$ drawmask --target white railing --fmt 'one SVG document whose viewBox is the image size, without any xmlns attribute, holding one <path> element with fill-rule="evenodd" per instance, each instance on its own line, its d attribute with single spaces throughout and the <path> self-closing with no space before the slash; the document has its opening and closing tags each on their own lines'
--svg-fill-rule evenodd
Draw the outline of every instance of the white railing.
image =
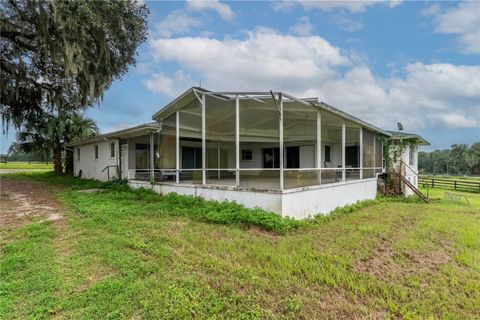
<svg viewBox="0 0 480 320">
<path fill-rule="evenodd" d="M 280 183 L 280 178 L 281 170 L 278 168 L 243 168 L 239 169 L 231 168 L 209 168 L 205 169 L 195 168 L 189 169 L 129 169 L 129 179 L 145 181 L 177 183 L 182 184 L 204 184 L 203 176 L 205 175 L 205 184 L 216 186 L 228 186 L 272 190 L 281 190 Z M 348 167 L 344 168 L 283 168 L 284 189 L 290 189 L 330 184 L 335 183 L 348 183 L 353 181 L 376 178 L 378 173 L 384 172 L 382 167 Z"/>
</svg>

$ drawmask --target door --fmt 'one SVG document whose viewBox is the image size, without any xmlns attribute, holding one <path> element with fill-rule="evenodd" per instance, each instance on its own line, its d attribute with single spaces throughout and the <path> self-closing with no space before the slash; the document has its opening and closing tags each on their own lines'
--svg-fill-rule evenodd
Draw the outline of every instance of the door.
<svg viewBox="0 0 480 320">
<path fill-rule="evenodd" d="M 191 169 L 202 168 L 202 150 L 201 148 L 191 147 L 182 147 L 182 168 L 185 169 Z"/>
<path fill-rule="evenodd" d="M 149 169 L 149 145 L 147 144 L 136 144 L 135 147 L 135 168 L 138 169 Z"/>
<path fill-rule="evenodd" d="M 287 147 L 286 150 L 286 168 L 299 168 L 300 166 L 300 148 L 297 146 L 293 146 L 291 147 Z"/>
<path fill-rule="evenodd" d="M 345 150 L 345 165 L 348 166 L 355 168 L 359 167 L 359 147 L 357 146 L 347 146 Z"/>
</svg>

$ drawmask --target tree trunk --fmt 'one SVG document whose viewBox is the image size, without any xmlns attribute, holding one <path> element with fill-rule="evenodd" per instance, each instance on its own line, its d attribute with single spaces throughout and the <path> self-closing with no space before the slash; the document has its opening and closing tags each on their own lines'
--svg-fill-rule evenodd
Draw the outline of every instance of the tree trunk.
<svg viewBox="0 0 480 320">
<path fill-rule="evenodd" d="M 57 175 L 61 175 L 63 172 L 62 161 L 61 156 L 61 152 L 62 148 L 60 143 L 56 143 L 53 148 L 53 158 L 54 170 Z"/>
<path fill-rule="evenodd" d="M 65 174 L 68 175 L 73 176 L 74 174 L 73 164 L 73 160 L 74 154 L 72 149 L 67 149 L 66 147 L 65 160 Z"/>
</svg>

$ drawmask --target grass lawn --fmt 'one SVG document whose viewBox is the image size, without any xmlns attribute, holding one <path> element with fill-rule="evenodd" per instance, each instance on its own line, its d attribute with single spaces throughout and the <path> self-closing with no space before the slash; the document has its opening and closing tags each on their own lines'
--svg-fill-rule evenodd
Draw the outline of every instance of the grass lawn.
<svg viewBox="0 0 480 320">
<path fill-rule="evenodd" d="M 4 163 L 0 163 L 0 169 L 36 169 L 53 170 L 53 165 L 52 163 L 46 164 L 47 163 L 34 162 L 28 163 L 30 162 L 7 162 L 6 164 Z"/>
<path fill-rule="evenodd" d="M 121 186 L 109 188 L 97 193 L 83 193 L 78 190 L 104 186 L 100 183 L 64 177 L 57 178 L 48 173 L 3 175 L 2 184 L 30 181 L 49 191 L 60 203 L 66 219 L 46 222 L 32 216 L 23 225 L 1 229 L 0 319 L 27 318 L 134 319 L 300 319 L 337 318 L 432 318 L 471 319 L 480 317 L 480 195 L 468 193 L 471 206 L 445 201 L 440 191 L 430 205 L 412 199 L 383 199 L 336 213 L 332 219 L 317 219 L 306 222 L 296 222 L 274 218 L 266 213 L 244 209 L 235 205 L 221 204 L 177 196 L 160 196 L 144 190 L 131 191 Z"/>
</svg>

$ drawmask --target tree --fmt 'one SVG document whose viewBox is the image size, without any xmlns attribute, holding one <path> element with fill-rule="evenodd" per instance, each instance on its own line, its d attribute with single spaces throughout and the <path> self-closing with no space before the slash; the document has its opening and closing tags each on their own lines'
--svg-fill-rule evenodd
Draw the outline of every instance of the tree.
<svg viewBox="0 0 480 320">
<path fill-rule="evenodd" d="M 23 149 L 21 144 L 17 142 L 13 142 L 10 146 L 6 155 L 4 156 L 10 161 L 48 161 L 49 157 L 48 153 L 43 152 L 43 150 L 34 150 L 31 152 L 27 152 Z"/>
<path fill-rule="evenodd" d="M 471 174 L 474 175 L 480 175 L 480 142 L 475 142 L 477 143 L 472 144 L 469 150 L 470 156 L 471 154 L 473 164 L 471 170 Z"/>
<path fill-rule="evenodd" d="M 78 114 L 74 114 L 65 125 L 64 143 L 66 144 L 90 137 L 99 134 L 99 130 L 96 124 L 92 119 L 86 118 Z M 73 149 L 66 149 L 65 156 L 65 174 L 73 175 Z"/>
<path fill-rule="evenodd" d="M 476 142 L 469 147 L 467 144 L 456 144 L 452 145 L 451 149 L 437 150 L 430 152 L 419 152 L 418 157 L 418 163 L 419 171 L 423 173 L 446 174 L 454 173 L 455 174 L 469 174 L 476 175 L 480 174 L 480 142 Z"/>
<path fill-rule="evenodd" d="M 74 1 L 24 0 L 7 0 L 1 2 L 0 34 L 1 97 L 0 110 L 5 129 L 10 122 L 17 128 L 23 125 L 31 126 L 40 117 L 83 109 L 98 101 L 114 80 L 119 78 L 127 72 L 128 66 L 135 63 L 136 49 L 146 39 L 147 27 L 146 17 L 148 13 L 146 6 L 132 0 L 124 1 L 105 0 L 101 1 L 78 0 Z"/>
<path fill-rule="evenodd" d="M 473 165 L 474 165 L 474 160 L 472 156 L 469 152 L 469 148 L 467 144 L 455 144 L 451 146 L 450 157 L 450 162 L 452 171 L 457 173 L 464 174 L 469 174 Z"/>
<path fill-rule="evenodd" d="M 28 124 L 22 127 L 20 132 L 17 135 L 17 139 L 25 152 L 51 152 L 53 156 L 54 171 L 58 174 L 63 174 L 62 154 L 66 144 L 82 139 L 91 137 L 99 133 L 98 128 L 93 120 L 84 117 L 76 112 L 64 113 L 58 116 L 47 115 L 35 124 Z M 66 172 L 73 173 L 73 165 Z M 70 156 L 65 156 L 70 158 L 73 164 L 73 159 L 70 151 Z"/>
</svg>

